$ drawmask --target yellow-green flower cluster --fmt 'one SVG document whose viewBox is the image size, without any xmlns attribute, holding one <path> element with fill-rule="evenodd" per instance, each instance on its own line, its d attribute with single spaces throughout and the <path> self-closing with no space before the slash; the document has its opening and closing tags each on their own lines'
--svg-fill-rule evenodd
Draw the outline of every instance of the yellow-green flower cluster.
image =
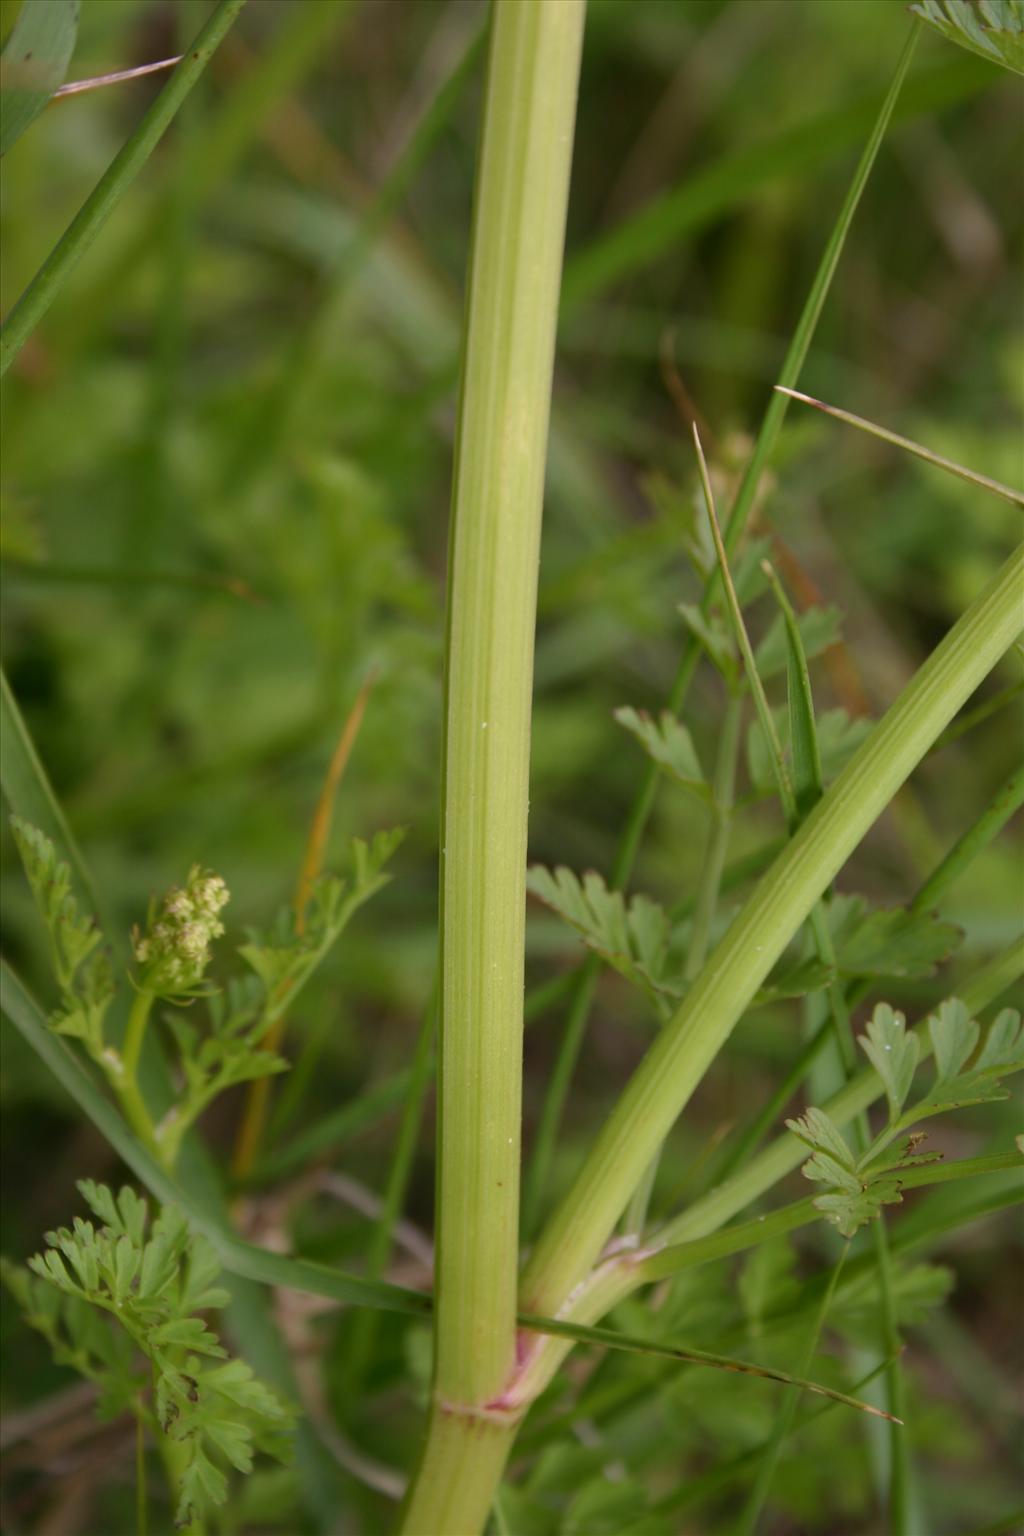
<svg viewBox="0 0 1024 1536">
<path fill-rule="evenodd" d="M 172 888 L 164 898 L 158 912 L 152 913 L 145 936 L 137 928 L 133 930 L 132 943 L 135 960 L 144 968 L 139 983 L 144 989 L 159 994 L 172 995 L 190 992 L 200 983 L 210 959 L 210 943 L 225 932 L 218 915 L 230 898 L 224 880 L 196 865 L 191 868 L 185 888 Z"/>
</svg>

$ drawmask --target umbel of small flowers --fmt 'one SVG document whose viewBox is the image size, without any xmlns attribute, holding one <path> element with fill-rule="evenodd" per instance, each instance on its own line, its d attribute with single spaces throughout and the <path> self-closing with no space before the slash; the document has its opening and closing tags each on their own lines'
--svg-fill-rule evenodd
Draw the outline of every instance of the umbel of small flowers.
<svg viewBox="0 0 1024 1536">
<path fill-rule="evenodd" d="M 210 959 L 210 943 L 226 931 L 218 915 L 230 898 L 225 881 L 220 877 L 194 864 L 184 887 L 171 888 L 157 908 L 152 904 L 145 934 L 135 927 L 132 932 L 132 945 L 135 958 L 142 969 L 137 983 L 142 990 L 165 996 L 195 995 Z"/>
</svg>

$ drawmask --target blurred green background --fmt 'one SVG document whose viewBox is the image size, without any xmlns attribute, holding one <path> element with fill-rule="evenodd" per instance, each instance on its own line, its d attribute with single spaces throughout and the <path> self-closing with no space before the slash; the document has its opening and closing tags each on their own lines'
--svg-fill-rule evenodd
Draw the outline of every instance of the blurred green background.
<svg viewBox="0 0 1024 1536">
<path fill-rule="evenodd" d="M 208 74 L 5 382 L 2 571 L 4 666 L 54 784 L 122 929 L 198 859 L 229 881 L 234 935 L 290 899 L 328 757 L 362 681 L 377 678 L 337 806 L 332 847 L 396 822 L 410 827 L 387 890 L 361 913 L 291 1019 L 287 1050 L 301 1065 L 275 1132 L 281 1143 L 409 1060 L 434 971 L 444 561 L 458 353 L 486 9 L 474 0 L 251 0 Z M 531 857 L 606 872 L 644 760 L 611 717 L 616 705 L 660 706 L 684 638 L 676 605 L 695 596 L 680 533 L 694 470 L 672 385 L 693 402 L 723 486 L 743 463 L 814 269 L 909 27 L 904 5 L 886 0 L 590 0 L 572 190 L 540 587 L 531 816 Z M 927 35 L 859 211 L 801 385 L 1012 484 L 1021 484 L 1024 395 L 1020 81 Z M 869 439 L 794 407 L 760 509 L 792 588 L 842 607 L 847 651 L 814 673 L 817 699 L 879 714 L 1009 549 L 1017 511 Z M 1013 1232 L 1006 1220 L 965 1229 L 948 1256 L 957 1280 L 952 1306 L 911 1333 L 911 1391 L 935 1534 L 979 1529 L 1013 1502 L 1013 1388 L 1004 1342 L 1014 1323 Z M 54 103 L 4 160 L 2 304 L 9 309 L 159 87 L 145 80 Z M 1004 711 L 929 759 L 839 883 L 890 903 L 906 899 L 1009 771 L 1022 746 L 1018 714 Z M 3 1061 L 4 1251 L 20 1259 L 75 1208 L 74 1177 L 117 1178 L 115 1159 L 6 1028 Z M 661 1462 L 640 1408 L 604 1425 L 634 1474 L 654 1488 L 742 1453 L 770 1427 L 775 1398 L 765 1384 L 652 1371 L 646 1409 L 672 1428 Z M 419 1405 L 401 1383 L 410 1366 L 422 1393 L 427 1339 L 417 1324 L 382 1322 L 371 1409 L 346 1397 L 346 1329 L 332 1316 L 301 1322 L 322 1369 L 323 1408 L 372 1456 L 408 1463 Z M 367 1229 L 358 1201 L 383 1186 L 394 1116 L 330 1154 L 352 1186 L 340 1197 L 310 1180 L 272 1185 L 254 1215 L 317 1257 L 358 1267 Z M 780 1007 L 745 1022 L 674 1135 L 664 1174 L 665 1199 L 711 1135 L 754 1114 L 797 1051 L 796 1012 Z M 770 1530 L 875 1533 L 868 1438 L 837 1416 L 782 1467 Z M 650 1036 L 640 1004 L 613 975 L 603 980 L 555 1166 L 555 1194 Z M 181 52 L 209 13 L 197 0 L 84 0 L 73 79 Z M 967 934 L 947 972 L 889 999 L 917 1011 L 1012 937 L 1020 923 L 1020 847 L 1007 835 L 957 885 L 947 912 Z M 88 1438 L 62 1450 L 82 1489 L 79 1524 L 18 1442 L 5 1529 L 96 1530 L 107 1497 Z M 698 810 L 668 789 L 660 794 L 634 883 L 671 905 L 693 892 L 704 837 Z M 4 953 L 49 997 L 41 937 L 16 859 L 4 857 Z M 11 1321 L 5 1330 L 5 1400 L 16 1414 L 66 1383 L 38 1342 Z M 530 908 L 528 980 L 538 984 L 574 965 L 580 949 L 556 920 Z M 532 1023 L 527 1042 L 527 1136 L 558 1044 L 557 1008 Z M 737 1324 L 728 1297 L 704 1298 L 684 1315 L 688 1337 L 713 1339 Z M 408 1216 L 430 1230 L 433 1166 L 429 1115 L 415 1167 Z M 720 713 L 714 679 L 700 676 L 687 719 L 707 758 Z M 781 830 L 774 806 L 750 802 L 736 823 L 737 856 Z M 384 1503 L 339 1471 L 354 1529 L 380 1530 Z M 211 1144 L 229 1151 L 241 1099 L 223 1101 L 203 1125 Z M 275 1518 L 271 1480 L 231 1517 L 242 1530 Z M 715 1494 L 667 1530 L 726 1530 Z M 625 1519 L 600 1508 L 551 1530 L 619 1530 Z M 423 1285 L 423 1264 L 400 1252 L 393 1278 Z M 984 1144 L 968 1115 L 951 1136 L 958 1152 Z M 1012 658 L 986 687 L 991 696 L 1020 678 Z M 586 1473 L 551 1470 L 561 1499 Z"/>
</svg>

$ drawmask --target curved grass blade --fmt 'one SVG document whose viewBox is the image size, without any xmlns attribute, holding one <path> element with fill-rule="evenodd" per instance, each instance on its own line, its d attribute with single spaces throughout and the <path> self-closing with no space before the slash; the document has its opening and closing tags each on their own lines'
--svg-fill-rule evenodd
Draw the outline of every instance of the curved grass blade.
<svg viewBox="0 0 1024 1536">
<path fill-rule="evenodd" d="M 43 832 L 53 842 L 59 856 L 69 864 L 79 897 L 95 914 L 102 915 L 99 898 L 83 858 L 39 758 L 4 672 L 0 668 L 0 739 L 4 745 L 0 757 L 0 786 L 10 811 Z"/>
<path fill-rule="evenodd" d="M 0 376 L 4 375 L 24 345 L 153 152 L 244 5 L 245 0 L 222 0 L 168 81 L 13 308 L 0 334 Z"/>
<path fill-rule="evenodd" d="M 0 61 L 0 155 L 4 155 L 44 109 L 64 80 L 76 44 L 81 0 L 24 0 Z"/>
<path fill-rule="evenodd" d="M 809 405 L 841 421 L 854 426 L 915 456 L 981 489 L 986 490 L 1024 509 L 1024 492 L 1018 491 L 955 462 L 901 435 L 857 415 L 826 403 L 792 388 L 777 383 L 774 387 L 776 392 Z"/>
</svg>

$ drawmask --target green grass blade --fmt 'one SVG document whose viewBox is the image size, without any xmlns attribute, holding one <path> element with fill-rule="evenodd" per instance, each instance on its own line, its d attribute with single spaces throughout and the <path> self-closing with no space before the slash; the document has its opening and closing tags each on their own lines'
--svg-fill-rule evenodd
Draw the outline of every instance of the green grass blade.
<svg viewBox="0 0 1024 1536">
<path fill-rule="evenodd" d="M 412 1069 L 406 1069 L 391 1075 L 361 1092 L 356 1097 L 308 1127 L 283 1146 L 260 1159 L 247 1183 L 263 1184 L 268 1180 L 275 1180 L 304 1167 L 313 1160 L 337 1149 L 339 1145 L 374 1127 L 406 1100 L 413 1082 Z"/>
<path fill-rule="evenodd" d="M 430 998 L 421 1020 L 402 1117 L 391 1160 L 379 1215 L 375 1221 L 365 1248 L 364 1264 L 367 1278 L 375 1280 L 384 1274 L 392 1253 L 395 1229 L 406 1201 L 428 1088 L 434 1075 L 434 1046 L 437 1020 L 438 982 L 436 976 Z M 364 1376 L 373 1361 L 377 1336 L 377 1316 L 372 1310 L 361 1310 L 353 1316 L 351 1330 L 344 1349 L 343 1396 L 359 1406 Z"/>
<path fill-rule="evenodd" d="M 81 0 L 24 0 L 0 61 L 0 156 L 4 155 L 44 109 L 64 80 L 76 44 Z"/>
<path fill-rule="evenodd" d="M 787 667 L 788 707 L 792 761 L 792 773 L 797 815 L 802 818 L 820 798 L 824 790 L 823 776 L 808 664 L 795 613 L 774 570 L 768 562 L 763 562 L 763 568 L 783 615 L 788 649 Z"/>
<path fill-rule="evenodd" d="M 777 1414 L 775 1428 L 759 1459 L 754 1482 L 734 1529 L 735 1536 L 754 1536 L 777 1469 L 783 1446 L 793 1429 L 799 1402 L 799 1393 L 791 1386 L 785 1394 Z M 802 1373 L 810 1367 L 850 1246 L 847 1240 L 830 1272 L 827 1286 L 807 1336 L 800 1368 Z"/>
<path fill-rule="evenodd" d="M 735 641 L 742 657 L 747 681 L 754 703 L 759 722 L 769 749 L 779 795 L 789 827 L 795 827 L 797 816 L 796 796 L 782 746 L 759 672 L 729 567 L 727 551 L 717 517 L 713 491 L 697 425 L 693 423 L 692 431 L 706 511 L 717 556 L 719 576 L 724 589 Z"/>
<path fill-rule="evenodd" d="M 635 1271 L 640 1283 L 650 1283 L 749 1249 L 822 1218 L 814 1206 L 812 1196 L 708 1236 L 662 1248 L 637 1263 Z M 1024 1156 L 1015 1150 L 946 1164 L 931 1164 L 907 1170 L 903 1186 L 908 1189 L 961 1181 L 998 1172 L 1024 1168 Z"/>
<path fill-rule="evenodd" d="M 704 1351 L 677 1347 L 598 1326 L 585 1326 L 527 1314 L 520 1314 L 521 1325 L 528 1330 L 569 1339 L 575 1342 L 659 1357 L 780 1382 L 786 1385 L 817 1394 L 874 1416 L 886 1419 L 893 1417 L 884 1411 L 838 1391 L 782 1371 Z"/>
<path fill-rule="evenodd" d="M 144 117 L 120 151 L 11 312 L 0 335 L 0 376 L 4 375 L 24 345 L 153 152 L 243 6 L 246 0 L 222 0 Z"/>
<path fill-rule="evenodd" d="M 354 283 L 448 125 L 469 81 L 476 76 L 486 40 L 486 28 L 476 30 L 421 118 L 414 133 L 357 222 L 350 242 L 345 246 L 308 317 L 287 352 L 279 374 L 257 411 L 254 429 L 245 434 L 240 450 L 230 464 L 227 480 L 232 487 L 245 487 L 257 479 L 288 437 L 289 431 L 315 394 L 328 356 L 336 341 L 339 321 L 353 294 Z"/>
<path fill-rule="evenodd" d="M 698 173 L 689 175 L 683 184 L 656 198 L 567 263 L 562 308 L 569 311 L 667 254 L 686 236 L 750 197 L 751 191 L 772 179 L 807 172 L 857 143 L 876 120 L 874 102 L 862 101 L 826 112 L 775 137 L 728 154 Z M 887 104 L 886 123 L 893 114 L 898 121 L 933 113 L 979 92 L 991 84 L 990 72 L 967 58 L 935 68 L 909 82 L 897 106 L 894 96 Z"/>
<path fill-rule="evenodd" d="M 179 1205 L 192 1227 L 211 1241 L 226 1271 L 254 1281 L 312 1291 L 347 1304 L 420 1315 L 430 1309 L 429 1297 L 378 1281 L 372 1282 L 306 1260 L 290 1258 L 263 1250 L 238 1238 L 227 1229 L 219 1214 L 215 1190 L 201 1196 L 168 1174 L 142 1145 L 67 1045 L 47 1027 L 41 1011 L 7 962 L 0 962 L 0 1009 L 121 1158 L 158 1201 Z"/>
<path fill-rule="evenodd" d="M 1024 803 L 1024 765 L 1014 770 L 993 797 L 983 813 L 957 841 L 930 876 L 914 895 L 909 910 L 920 912 L 932 910 L 969 865 L 991 842 L 1010 818 Z"/>
<path fill-rule="evenodd" d="M 3 747 L 0 757 L 0 786 L 9 811 L 42 831 L 53 843 L 60 857 L 68 863 L 80 897 L 98 917 L 101 911 L 98 895 L 90 874 L 37 753 L 4 672 L 0 668 L 0 737 Z"/>
<path fill-rule="evenodd" d="M 906 451 L 922 460 L 959 478 L 976 487 L 988 491 L 1018 507 L 1024 508 L 1024 492 L 1016 490 L 944 457 L 916 442 L 855 414 L 833 406 L 785 385 L 778 384 L 774 387 L 778 393 L 807 404 L 824 413 Z"/>
</svg>

